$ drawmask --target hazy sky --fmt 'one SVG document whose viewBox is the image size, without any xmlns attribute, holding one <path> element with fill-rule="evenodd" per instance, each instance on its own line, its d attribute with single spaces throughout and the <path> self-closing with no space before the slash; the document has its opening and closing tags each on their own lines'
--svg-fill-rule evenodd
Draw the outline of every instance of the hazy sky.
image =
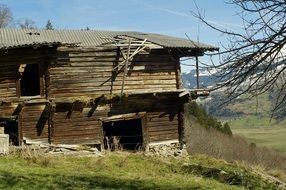
<svg viewBox="0 0 286 190">
<path fill-rule="evenodd" d="M 225 3 L 226 0 L 135 0 L 0 0 L 0 4 L 5 4 L 12 10 L 14 20 L 28 18 L 35 21 L 35 26 L 39 28 L 43 28 L 49 19 L 56 29 L 80 29 L 88 27 L 91 29 L 108 30 L 126 30 L 148 32 L 159 33 L 186 38 L 186 34 L 193 40 L 202 42 L 218 46 L 220 42 L 225 42 L 225 36 L 220 35 L 200 22 L 193 16 L 191 12 L 197 12 L 196 4 L 204 14 L 207 20 L 217 26 L 234 30 L 240 30 L 241 26 L 239 17 L 235 15 L 238 10 L 235 6 Z"/>
</svg>

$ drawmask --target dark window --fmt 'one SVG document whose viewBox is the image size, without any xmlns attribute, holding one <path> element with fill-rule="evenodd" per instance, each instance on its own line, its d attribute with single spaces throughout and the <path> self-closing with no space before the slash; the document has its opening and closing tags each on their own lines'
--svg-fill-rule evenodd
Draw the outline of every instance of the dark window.
<svg viewBox="0 0 286 190">
<path fill-rule="evenodd" d="M 39 66 L 38 64 L 27 64 L 23 70 L 23 71 L 20 83 L 21 91 L 21 96 L 33 96 L 40 95 L 40 91 Z"/>
<path fill-rule="evenodd" d="M 104 144 L 105 148 L 110 148 L 111 150 L 115 148 L 114 147 L 119 145 L 121 148 L 129 150 L 136 150 L 140 148 L 142 148 L 143 142 L 142 128 L 141 119 L 133 119 L 129 120 L 124 120 L 109 122 L 103 122 L 104 140 Z"/>
</svg>

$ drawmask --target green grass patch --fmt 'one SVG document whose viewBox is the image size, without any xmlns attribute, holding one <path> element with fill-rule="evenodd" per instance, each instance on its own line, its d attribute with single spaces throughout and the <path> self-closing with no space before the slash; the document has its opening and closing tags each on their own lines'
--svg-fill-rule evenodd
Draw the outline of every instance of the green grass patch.
<svg viewBox="0 0 286 190">
<path fill-rule="evenodd" d="M 232 131 L 234 134 L 238 134 L 245 137 L 249 142 L 253 142 L 257 144 L 257 145 L 264 146 L 278 150 L 283 152 L 286 153 L 286 143 L 285 139 L 286 135 L 286 127 L 282 126 L 277 126 L 272 126 L 251 127 L 244 126 L 246 127 L 241 126 L 237 127 L 232 127 Z M 230 126 L 234 126 L 236 125 L 232 125 Z"/>
<path fill-rule="evenodd" d="M 233 133 L 234 134 L 238 134 L 246 138 L 250 142 L 256 143 L 259 146 L 264 146 L 278 150 L 286 153 L 286 143 L 285 139 L 286 135 L 286 120 L 278 122 L 273 118 L 271 118 L 271 104 L 268 93 L 264 93 L 256 97 L 250 98 L 247 94 L 243 95 L 233 103 L 227 106 L 228 109 L 246 114 L 240 118 L 235 119 L 231 120 L 226 120 L 229 124 Z"/>
<path fill-rule="evenodd" d="M 239 119 L 232 120 L 228 121 L 229 125 L 233 128 L 231 129 L 242 128 L 248 128 L 263 127 L 275 126 L 279 125 L 278 126 L 281 124 L 278 124 L 275 120 L 270 118 L 271 117 L 263 116 L 265 117 L 260 116 L 250 115 L 251 116 L 246 116 Z"/>
<path fill-rule="evenodd" d="M 53 156 L 40 156 L 36 159 L 25 159 L 13 156 L 0 157 L 0 189 L 243 189 L 242 186 L 232 186 L 221 183 L 217 180 L 183 172 L 180 168 L 184 162 L 189 160 L 181 160 L 168 158 L 164 159 L 163 158 L 147 157 L 141 154 L 121 153 L 116 154 L 109 154 L 102 157 L 75 157 Z"/>
</svg>

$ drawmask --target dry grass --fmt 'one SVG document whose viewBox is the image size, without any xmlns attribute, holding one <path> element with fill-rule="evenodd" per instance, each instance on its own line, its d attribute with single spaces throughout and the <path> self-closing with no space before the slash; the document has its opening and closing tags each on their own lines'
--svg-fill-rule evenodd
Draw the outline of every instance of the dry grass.
<svg viewBox="0 0 286 190">
<path fill-rule="evenodd" d="M 27 163 L 30 164 L 36 164 L 40 165 L 44 167 L 54 167 L 59 164 L 57 163 L 59 162 L 57 158 L 51 155 L 45 154 L 43 150 L 39 149 L 38 147 L 30 146 L 23 146 L 17 149 L 13 147 L 10 151 L 10 155 L 17 157 L 21 159 L 27 160 Z"/>
<path fill-rule="evenodd" d="M 261 166 L 262 168 L 269 169 L 275 169 L 279 170 L 286 171 L 286 158 L 283 154 L 271 149 L 264 147 L 258 147 L 253 143 L 248 143 L 244 138 L 235 135 L 231 136 L 223 134 L 211 128 L 209 129 L 200 126 L 200 125 L 192 115 L 189 115 L 185 120 L 185 126 L 190 126 L 187 127 L 185 132 L 187 144 L 187 149 L 190 154 L 204 154 L 208 155 L 231 162 L 239 161 L 251 165 Z"/>
</svg>

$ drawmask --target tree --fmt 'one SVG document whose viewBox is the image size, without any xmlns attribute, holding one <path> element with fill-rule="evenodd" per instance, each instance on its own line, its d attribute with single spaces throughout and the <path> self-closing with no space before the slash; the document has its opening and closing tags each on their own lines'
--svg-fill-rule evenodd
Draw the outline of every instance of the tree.
<svg viewBox="0 0 286 190">
<path fill-rule="evenodd" d="M 54 28 L 50 20 L 48 20 L 46 25 L 45 28 L 47 30 L 54 30 Z"/>
<path fill-rule="evenodd" d="M 36 27 L 34 26 L 35 22 L 33 20 L 26 18 L 25 19 L 21 19 L 17 20 L 17 24 L 20 28 L 25 29 L 35 29 Z"/>
<path fill-rule="evenodd" d="M 285 55 L 286 33 L 286 0 L 229 0 L 229 2 L 239 7 L 241 11 L 239 14 L 244 24 L 243 28 L 243 32 L 237 32 L 227 29 L 223 29 L 215 26 L 208 21 L 200 11 L 194 15 L 208 26 L 228 36 L 229 44 L 225 46 L 223 51 L 217 53 L 220 57 L 220 64 L 211 66 L 217 68 L 220 74 L 219 76 L 224 82 L 217 87 L 227 87 L 230 97 L 234 98 L 246 92 L 256 95 L 266 92 L 278 83 L 280 83 L 277 98 L 276 107 L 286 102 L 286 80 L 281 82 L 281 78 L 285 77 L 286 65 Z"/>
<path fill-rule="evenodd" d="M 4 4 L 0 4 L 0 28 L 4 28 L 8 26 L 11 22 L 13 19 L 11 10 L 5 5 Z"/>
<path fill-rule="evenodd" d="M 271 104 L 270 104 L 273 110 L 272 115 L 275 120 L 276 118 L 276 121 L 281 121 L 285 119 L 286 117 L 286 101 L 283 101 L 280 99 L 284 97 L 278 95 L 282 93 L 280 93 L 279 93 L 281 89 L 283 89 L 282 85 L 286 82 L 286 78 L 281 78 L 281 80 L 274 85 L 269 91 L 269 99 Z M 281 102 L 280 104 L 276 104 L 279 102 Z M 286 93 L 285 90 L 283 93 Z"/>
</svg>

